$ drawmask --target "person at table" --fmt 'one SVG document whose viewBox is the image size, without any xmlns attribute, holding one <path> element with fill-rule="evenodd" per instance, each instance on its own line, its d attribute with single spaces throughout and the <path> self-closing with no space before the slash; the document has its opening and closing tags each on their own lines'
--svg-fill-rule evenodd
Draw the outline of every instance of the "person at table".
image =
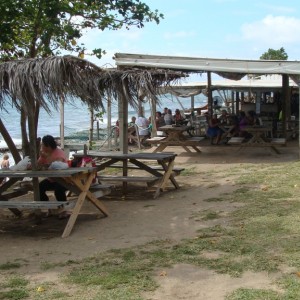
<svg viewBox="0 0 300 300">
<path fill-rule="evenodd" d="M 161 112 L 159 111 L 156 112 L 156 117 L 155 122 L 157 130 L 158 128 L 163 126 L 166 125 L 165 122 L 164 117 L 163 117 Z"/>
<path fill-rule="evenodd" d="M 211 117 L 207 114 L 208 129 L 207 130 L 207 136 L 210 137 L 211 143 L 212 144 L 214 144 L 213 139 L 216 138 L 216 139 L 215 143 L 218 144 L 220 143 L 222 137 L 223 131 L 219 126 L 220 124 L 217 114 L 213 114 L 213 116 Z"/>
<path fill-rule="evenodd" d="M 167 110 L 167 114 L 164 115 L 164 120 L 166 125 L 172 125 L 174 122 L 173 118 L 172 111 L 173 110 L 169 109 Z"/>
<path fill-rule="evenodd" d="M 156 118 L 155 122 L 157 131 L 157 136 L 166 136 L 165 132 L 159 130 L 159 128 L 166 125 L 165 122 L 164 117 L 160 111 L 157 111 L 156 114 Z"/>
<path fill-rule="evenodd" d="M 246 127 L 250 125 L 249 120 L 247 117 L 245 112 L 244 111 L 240 111 L 239 116 L 239 136 L 241 137 L 245 137 L 249 134 L 248 133 L 245 129 Z"/>
<path fill-rule="evenodd" d="M 259 119 L 255 111 L 251 110 L 249 110 L 247 115 L 249 126 L 261 125 L 260 124 Z"/>
<path fill-rule="evenodd" d="M 221 114 L 219 118 L 219 121 L 221 125 L 225 125 L 228 124 L 229 117 L 227 112 L 225 109 L 221 111 Z"/>
<path fill-rule="evenodd" d="M 9 158 L 9 156 L 6 152 L 3 156 L 3 158 L 1 164 L 1 169 L 9 169 L 10 165 Z"/>
<path fill-rule="evenodd" d="M 146 118 L 141 114 L 140 114 L 136 121 L 136 125 L 138 126 L 138 130 L 140 138 L 144 138 L 149 136 L 150 134 L 149 128 L 149 124 L 150 124 L 148 119 Z"/>
<path fill-rule="evenodd" d="M 175 124 L 182 124 L 184 120 L 183 115 L 182 117 L 181 113 L 179 109 L 177 109 L 176 108 L 175 113 L 173 117 L 173 121 L 174 119 Z"/>
<path fill-rule="evenodd" d="M 42 138 L 42 141 L 40 151 L 40 155 L 37 162 L 38 167 L 49 167 L 52 162 L 58 161 L 67 163 L 67 159 L 63 150 L 58 147 L 54 137 L 50 135 L 47 135 Z M 49 178 L 46 178 L 39 183 L 40 195 L 40 201 L 49 201 L 49 198 L 46 193 L 48 191 L 53 191 L 57 201 L 67 201 L 66 194 L 66 188 L 60 184 L 54 181 Z"/>
<path fill-rule="evenodd" d="M 163 118 L 168 112 L 168 108 L 166 107 L 165 107 L 162 113 Z"/>
<path fill-rule="evenodd" d="M 128 142 L 129 144 L 133 144 L 134 142 L 134 138 L 136 135 L 136 128 L 135 124 L 136 126 L 136 118 L 134 115 L 131 119 L 131 120 L 128 124 Z"/>
<path fill-rule="evenodd" d="M 9 169 L 10 167 L 9 156 L 6 152 L 3 156 L 1 164 L 1 169 Z M 4 184 L 8 179 L 9 178 L 0 178 L 0 185 Z"/>
</svg>

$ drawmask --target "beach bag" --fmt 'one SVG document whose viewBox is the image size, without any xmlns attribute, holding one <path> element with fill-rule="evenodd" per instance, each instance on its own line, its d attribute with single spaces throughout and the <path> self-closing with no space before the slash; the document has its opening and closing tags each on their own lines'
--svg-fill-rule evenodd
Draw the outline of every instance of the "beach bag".
<svg viewBox="0 0 300 300">
<path fill-rule="evenodd" d="M 28 169 L 28 165 L 32 164 L 31 163 L 31 161 L 29 157 L 30 156 L 25 156 L 24 159 L 19 162 L 15 165 L 12 166 L 8 169 L 15 171 L 24 171 Z"/>
<path fill-rule="evenodd" d="M 50 164 L 49 169 L 57 170 L 64 169 L 68 169 L 69 167 L 68 163 L 67 163 L 60 161 L 55 161 Z"/>
<path fill-rule="evenodd" d="M 91 157 L 83 157 L 79 163 L 80 163 L 80 167 L 96 167 L 96 164 Z M 92 184 L 95 184 L 96 183 L 96 179 L 97 175 L 95 175 L 94 180 L 93 178 Z"/>
</svg>

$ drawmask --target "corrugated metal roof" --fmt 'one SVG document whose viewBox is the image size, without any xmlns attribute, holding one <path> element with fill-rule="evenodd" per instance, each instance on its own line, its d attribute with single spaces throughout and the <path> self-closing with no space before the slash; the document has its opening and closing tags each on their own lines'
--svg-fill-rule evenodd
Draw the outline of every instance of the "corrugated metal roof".
<svg viewBox="0 0 300 300">
<path fill-rule="evenodd" d="M 116 53 L 114 58 L 118 67 L 138 67 L 155 68 L 170 69 L 193 72 L 205 72 L 209 71 L 217 73 L 223 72 L 226 73 L 251 74 L 279 74 L 300 75 L 300 61 L 289 61 L 249 60 L 226 59 L 206 58 L 189 57 L 167 56 L 139 54 Z"/>
</svg>

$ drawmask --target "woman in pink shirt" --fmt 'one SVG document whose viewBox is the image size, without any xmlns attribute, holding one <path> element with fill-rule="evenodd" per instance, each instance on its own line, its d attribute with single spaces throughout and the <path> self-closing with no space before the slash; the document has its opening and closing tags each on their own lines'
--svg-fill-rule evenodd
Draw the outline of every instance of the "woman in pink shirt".
<svg viewBox="0 0 300 300">
<path fill-rule="evenodd" d="M 40 151 L 40 156 L 38 160 L 38 165 L 43 166 L 49 166 L 52 162 L 56 161 L 67 162 L 64 151 L 62 149 L 58 148 L 54 137 L 50 135 L 47 135 L 42 138 L 41 150 Z M 39 183 L 40 195 L 40 201 L 50 201 L 45 191 L 54 191 L 55 196 L 57 201 L 66 201 L 66 188 L 60 184 L 56 182 L 51 180 L 50 178 L 46 178 Z"/>
</svg>

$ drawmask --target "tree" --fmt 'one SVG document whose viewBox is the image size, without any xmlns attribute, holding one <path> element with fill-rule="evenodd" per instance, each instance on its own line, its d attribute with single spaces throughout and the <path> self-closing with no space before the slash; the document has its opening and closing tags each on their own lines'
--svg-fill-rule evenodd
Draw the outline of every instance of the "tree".
<svg viewBox="0 0 300 300">
<path fill-rule="evenodd" d="M 261 60 L 287 60 L 288 58 L 288 56 L 283 47 L 279 48 L 281 49 L 276 50 L 269 48 L 267 52 L 263 53 L 260 57 Z"/>
<path fill-rule="evenodd" d="M 154 22 L 158 24 L 163 17 L 157 10 L 153 11 L 144 3 L 139 0 L 23 0 L 6 0 L 0 2 L 0 13 L 1 17 L 0 28 L 0 61 L 5 61 L 23 58 L 28 58 L 45 57 L 53 55 L 60 55 L 63 51 L 78 52 L 81 58 L 85 50 L 84 44 L 78 44 L 77 41 L 88 29 L 111 30 L 134 27 L 142 28 L 146 22 Z M 27 130 L 28 116 L 26 107 L 21 108 L 21 118 L 20 122 L 22 135 L 22 147 L 25 154 L 29 154 L 29 144 Z M 105 52 L 102 48 L 94 49 L 92 54 L 100 58 Z M 37 129 L 39 110 L 38 102 L 35 102 L 35 113 L 34 118 Z M 0 123 L 1 134 L 4 130 Z"/>
</svg>

